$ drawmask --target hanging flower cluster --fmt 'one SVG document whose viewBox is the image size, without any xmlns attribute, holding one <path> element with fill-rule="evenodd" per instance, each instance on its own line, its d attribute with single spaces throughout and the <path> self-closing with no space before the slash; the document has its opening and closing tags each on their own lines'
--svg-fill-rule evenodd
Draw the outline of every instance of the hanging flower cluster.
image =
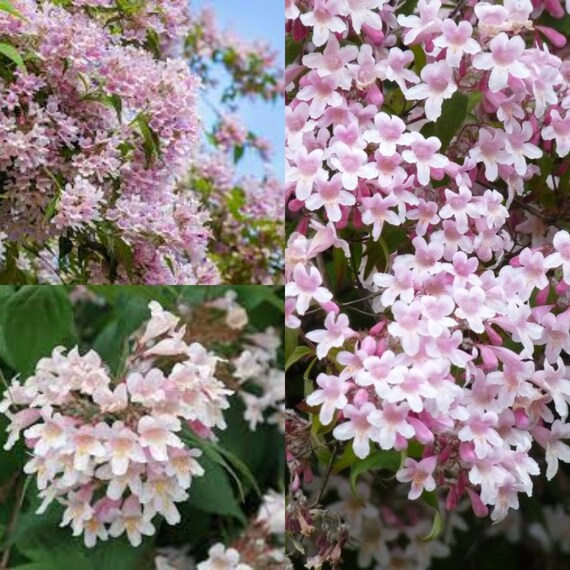
<svg viewBox="0 0 570 570">
<path fill-rule="evenodd" d="M 54 500 L 65 506 L 61 525 L 70 525 L 74 535 L 83 535 L 86 546 L 93 547 L 96 542 L 126 533 L 132 546 L 139 546 L 142 537 L 155 534 L 153 519 L 160 515 L 170 524 L 177 524 L 181 519 L 175 503 L 187 500 L 193 477 L 205 475 L 198 459 L 202 452 L 184 441 L 184 430 L 191 429 L 202 437 L 214 438 L 212 428 L 226 428 L 223 413 L 229 406 L 228 397 L 232 392 L 216 376 L 216 367 L 221 358 L 198 343 L 187 344 L 184 339 L 185 325 L 179 326 L 180 319 L 153 301 L 150 305 L 151 317 L 143 331 L 137 337 L 124 371 L 115 380 L 94 350 L 83 355 L 75 348 L 67 352 L 61 347 L 54 349 L 52 356 L 39 360 L 34 375 L 22 382 L 13 379 L 0 408 L 9 418 L 7 450 L 22 436 L 31 456 L 24 469 L 26 473 L 35 475 L 42 502 L 37 513 L 43 513 Z"/>
<path fill-rule="evenodd" d="M 570 461 L 568 410 L 570 379 L 564 359 L 570 352 L 570 250 L 569 169 L 566 124 L 570 115 L 570 65 L 565 56 L 566 39 L 555 27 L 565 12 L 559 3 L 514 0 L 500 4 L 461 2 L 445 9 L 438 0 L 392 3 L 381 0 L 292 0 L 285 3 L 292 62 L 287 71 L 287 184 L 289 212 L 298 223 L 287 244 L 286 322 L 292 330 L 301 326 L 305 347 L 297 347 L 296 360 L 313 354 L 317 361 L 316 390 L 306 394 L 306 406 L 337 442 L 350 442 L 355 460 L 366 458 L 374 450 L 403 452 L 405 458 L 396 475 L 412 500 L 440 488 L 447 510 L 454 510 L 467 497 L 475 514 L 499 521 L 517 507 L 520 493 L 533 493 L 532 476 L 539 475 L 544 455 L 548 480 L 556 475 L 559 460 Z M 289 458 L 297 482 L 307 475 L 307 461 L 293 445 Z"/>
</svg>

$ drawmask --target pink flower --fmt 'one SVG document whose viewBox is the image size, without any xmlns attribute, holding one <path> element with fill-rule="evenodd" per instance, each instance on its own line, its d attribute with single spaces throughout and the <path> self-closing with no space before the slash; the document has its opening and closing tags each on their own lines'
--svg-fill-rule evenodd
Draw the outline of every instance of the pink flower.
<svg viewBox="0 0 570 570">
<path fill-rule="evenodd" d="M 409 88 L 406 94 L 407 98 L 414 100 L 421 100 L 425 99 L 425 110 L 426 118 L 431 121 L 436 121 L 441 115 L 443 101 L 450 98 L 457 89 L 453 76 L 452 70 L 446 62 L 439 61 L 434 63 L 426 65 L 421 72 L 422 83 Z"/>
<path fill-rule="evenodd" d="M 168 447 L 180 448 L 183 447 L 183 442 L 172 432 L 180 430 L 180 421 L 166 418 L 161 419 L 150 416 L 143 416 L 138 422 L 137 431 L 140 437 L 140 444 L 143 448 L 148 450 L 155 461 L 168 461 Z"/>
<path fill-rule="evenodd" d="M 359 408 L 351 404 L 347 404 L 343 409 L 343 414 L 347 421 L 337 425 L 333 431 L 333 436 L 337 439 L 343 441 L 353 439 L 353 448 L 356 456 L 362 459 L 366 457 L 370 451 L 370 439 L 374 439 L 377 431 L 377 427 L 371 423 L 370 418 L 377 410 L 373 404 L 369 403 L 365 403 Z"/>
<path fill-rule="evenodd" d="M 306 399 L 307 405 L 312 406 L 321 405 L 319 416 L 322 424 L 326 425 L 330 424 L 334 417 L 335 409 L 344 410 L 346 405 L 348 404 L 348 400 L 345 394 L 350 389 L 351 385 L 347 382 L 342 380 L 336 376 L 320 373 L 317 378 L 316 381 L 319 388 L 310 394 Z"/>
<path fill-rule="evenodd" d="M 316 181 L 317 192 L 310 195 L 305 202 L 305 207 L 309 210 L 313 211 L 324 207 L 328 218 L 332 222 L 337 222 L 341 220 L 342 214 L 340 206 L 350 206 L 356 204 L 356 197 L 350 192 L 344 190 L 343 180 L 343 174 L 337 173 L 329 180 L 318 178 Z"/>
<path fill-rule="evenodd" d="M 511 127 L 511 132 L 507 133 L 506 148 L 510 155 L 517 173 L 522 176 L 526 173 L 527 169 L 525 158 L 536 159 L 542 157 L 542 151 L 536 146 L 528 141 L 533 137 L 533 130 L 529 121 L 527 121 L 521 124 L 515 122 Z"/>
<path fill-rule="evenodd" d="M 545 268 L 553 268 L 562 267 L 564 281 L 568 284 L 570 284 L 570 234 L 565 230 L 559 230 L 553 238 L 553 244 L 555 252 L 551 254 L 545 259 L 544 264 Z"/>
<path fill-rule="evenodd" d="M 412 425 L 408 421 L 409 408 L 407 404 L 403 403 L 399 405 L 385 403 L 382 408 L 372 411 L 368 418 L 371 424 L 377 428 L 373 434 L 373 439 L 379 444 L 381 448 L 386 450 L 394 448 L 398 437 L 406 439 L 410 439 L 415 435 L 415 431 Z"/>
<path fill-rule="evenodd" d="M 486 168 L 485 173 L 487 180 L 492 181 L 496 180 L 498 173 L 498 165 L 503 165 L 512 164 L 513 160 L 506 148 L 506 136 L 503 130 L 495 129 L 491 130 L 482 128 L 479 132 L 479 139 L 476 145 L 469 150 L 469 157 L 478 162 L 483 162 Z"/>
<path fill-rule="evenodd" d="M 294 183 L 296 196 L 300 200 L 306 200 L 312 192 L 315 180 L 321 177 L 326 178 L 326 174 L 322 166 L 322 161 L 323 151 L 320 149 L 316 149 L 308 153 L 305 147 L 300 147 L 293 156 L 295 166 L 290 166 L 287 170 L 287 183 Z"/>
<path fill-rule="evenodd" d="M 361 207 L 363 223 L 368 225 L 372 224 L 372 235 L 375 240 L 379 239 L 383 226 L 385 222 L 395 226 L 400 225 L 401 221 L 398 215 L 394 211 L 390 209 L 398 204 L 397 198 L 393 195 L 385 197 L 378 193 L 369 198 L 363 198 Z"/>
<path fill-rule="evenodd" d="M 349 320 L 347 316 L 343 314 L 336 316 L 332 312 L 327 314 L 324 324 L 326 329 L 319 329 L 308 332 L 306 336 L 310 340 L 318 344 L 316 352 L 319 358 L 325 358 L 330 350 L 334 347 L 340 347 L 344 344 L 345 340 L 357 335 L 349 326 Z"/>
<path fill-rule="evenodd" d="M 418 462 L 411 458 L 406 458 L 404 462 L 404 467 L 399 470 L 396 474 L 396 479 L 401 482 L 412 482 L 411 489 L 408 495 L 409 500 L 414 500 L 420 497 L 424 490 L 429 492 L 435 490 L 436 484 L 433 476 L 438 460 L 437 456 L 431 456 L 425 458 Z"/>
<path fill-rule="evenodd" d="M 408 68 L 409 64 L 414 61 L 414 55 L 411 50 L 403 51 L 399 47 L 394 47 L 389 50 L 387 57 L 378 62 L 378 66 L 382 73 L 384 79 L 397 83 L 400 88 L 405 94 L 408 83 L 419 83 L 419 78 L 412 70 Z"/>
<path fill-rule="evenodd" d="M 394 316 L 395 322 L 389 324 L 388 329 L 391 334 L 400 339 L 403 349 L 409 356 L 413 356 L 418 353 L 420 346 L 420 337 L 422 308 L 419 302 L 415 302 L 408 306 L 403 301 L 396 301 L 392 306 L 392 312 Z"/>
<path fill-rule="evenodd" d="M 438 0 L 420 0 L 418 4 L 419 16 L 413 15 L 406 16 L 402 15 L 398 15 L 398 23 L 403 27 L 408 29 L 403 39 L 405 44 L 410 44 L 418 41 L 422 41 L 425 37 L 440 31 L 442 22 L 438 15 L 441 8 L 441 2 Z"/>
<path fill-rule="evenodd" d="M 466 320 L 472 331 L 479 333 L 484 333 L 483 321 L 495 316 L 495 311 L 487 305 L 485 292 L 481 287 L 473 286 L 469 290 L 461 288 L 455 289 L 453 295 L 457 308 L 454 313 L 458 318 Z"/>
<path fill-rule="evenodd" d="M 115 421 L 106 436 L 107 442 L 106 446 L 111 468 L 113 474 L 119 476 L 126 475 L 130 461 L 138 463 L 145 463 L 146 459 L 145 455 L 138 441 L 137 435 L 121 421 Z"/>
<path fill-rule="evenodd" d="M 431 169 L 443 169 L 449 162 L 447 158 L 437 152 L 441 147 L 441 141 L 435 137 L 430 137 L 426 140 L 419 132 L 410 132 L 402 136 L 403 142 L 411 148 L 402 151 L 402 156 L 405 161 L 414 165 L 417 171 L 417 177 L 420 184 L 427 185 L 430 180 Z"/>
<path fill-rule="evenodd" d="M 458 436 L 461 441 L 473 442 L 476 456 L 480 459 L 484 459 L 495 448 L 501 448 L 503 445 L 503 441 L 498 432 L 494 428 L 497 426 L 498 420 L 497 414 L 492 412 L 478 413 L 472 411 L 468 420 L 466 420 L 463 426 L 458 432 Z"/>
<path fill-rule="evenodd" d="M 322 278 L 318 270 L 314 267 L 305 268 L 300 262 L 294 267 L 293 276 L 294 281 L 287 283 L 286 288 L 286 296 L 297 298 L 296 305 L 297 312 L 301 315 L 305 314 L 310 304 L 311 300 L 315 299 L 318 303 L 325 303 L 331 300 L 332 294 L 326 289 L 320 286 L 322 283 Z"/>
<path fill-rule="evenodd" d="M 301 14 L 301 21 L 305 26 L 313 28 L 313 34 L 312 39 L 315 46 L 320 47 L 326 43 L 331 33 L 340 33 L 346 31 L 346 24 L 339 16 L 341 9 L 341 0 L 314 0 L 312 11 Z"/>
<path fill-rule="evenodd" d="M 520 61 L 521 56 L 525 50 L 525 45 L 524 41 L 520 36 L 516 36 L 509 38 L 506 33 L 501 32 L 491 40 L 489 45 L 491 52 L 478 53 L 473 59 L 473 65 L 476 69 L 487 70 L 491 70 L 489 78 L 489 87 L 492 92 L 497 92 L 507 86 L 509 77 L 523 79 L 528 77 L 531 74 L 525 64 Z"/>
<path fill-rule="evenodd" d="M 482 50 L 476 40 L 472 38 L 473 28 L 471 24 L 466 21 L 462 21 L 458 24 L 449 18 L 442 21 L 442 35 L 438 36 L 434 39 L 434 44 L 438 47 L 446 50 L 446 57 L 445 61 L 452 67 L 458 67 L 464 54 L 474 55 Z"/>
<path fill-rule="evenodd" d="M 401 144 L 402 136 L 405 130 L 405 124 L 400 118 L 394 115 L 390 116 L 383 112 L 379 112 L 374 119 L 375 129 L 367 131 L 363 134 L 363 138 L 370 143 L 374 143 L 379 145 L 378 149 L 381 154 L 387 156 L 393 155 L 397 149 L 397 145 Z"/>
<path fill-rule="evenodd" d="M 303 64 L 312 69 L 316 69 L 317 73 L 322 77 L 332 77 L 340 89 L 350 89 L 352 81 L 347 65 L 357 57 L 358 53 L 358 47 L 349 45 L 350 46 L 341 47 L 335 35 L 331 35 L 327 43 L 323 53 L 315 52 L 305 55 L 303 59 Z"/>
<path fill-rule="evenodd" d="M 563 313 L 556 315 L 549 313 L 545 314 L 539 322 L 543 327 L 543 332 L 542 337 L 535 343 L 539 345 L 546 345 L 545 352 L 546 359 L 552 364 L 556 362 L 562 351 L 570 355 L 570 308 Z"/>
<path fill-rule="evenodd" d="M 570 151 L 570 113 L 566 112 L 564 118 L 560 114 L 558 110 L 552 110 L 550 116 L 550 125 L 543 127 L 541 134 L 544 140 L 556 140 L 556 152 L 559 157 L 564 158 Z"/>
<path fill-rule="evenodd" d="M 367 154 L 362 150 L 358 148 L 350 148 L 345 143 L 339 142 L 335 145 L 335 156 L 330 158 L 330 163 L 332 167 L 339 171 L 342 175 L 341 179 L 344 186 L 347 190 L 355 190 L 358 184 L 359 178 L 366 179 L 371 179 L 377 176 L 377 171 L 374 163 L 369 163 Z"/>
<path fill-rule="evenodd" d="M 125 531 L 132 546 L 137 547 L 142 543 L 142 536 L 151 536 L 155 533 L 155 529 L 150 520 L 151 517 L 143 512 L 140 503 L 133 494 L 124 501 L 118 517 L 114 519 L 109 530 L 109 534 L 114 537 L 119 536 Z"/>
</svg>

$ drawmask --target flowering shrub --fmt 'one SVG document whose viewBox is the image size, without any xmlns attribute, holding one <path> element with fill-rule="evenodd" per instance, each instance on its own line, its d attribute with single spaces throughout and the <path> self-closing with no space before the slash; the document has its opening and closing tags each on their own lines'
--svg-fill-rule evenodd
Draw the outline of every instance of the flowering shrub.
<svg viewBox="0 0 570 570">
<path fill-rule="evenodd" d="M 287 50 L 286 93 L 287 152 L 286 185 L 291 232 L 288 238 L 286 275 L 287 369 L 305 380 L 291 385 L 291 402 L 303 415 L 291 412 L 287 420 L 287 459 L 290 476 L 288 530 L 297 547 L 300 535 L 314 538 L 313 545 L 299 547 L 294 557 L 309 567 L 340 566 L 345 546 L 359 540 L 358 565 L 430 567 L 432 556 L 448 556 L 451 536 L 426 544 L 418 538 L 436 539 L 444 526 L 464 525 L 469 514 L 499 522 L 518 507 L 523 496 L 536 496 L 536 478 L 554 479 L 561 461 L 570 461 L 568 413 L 570 378 L 566 363 L 570 350 L 570 211 L 570 162 L 565 127 L 570 111 L 570 83 L 566 44 L 570 17 L 559 2 L 526 1 L 441 3 L 437 0 L 389 3 L 382 0 L 293 0 L 286 2 Z M 321 472 L 320 485 L 309 500 L 313 471 Z M 381 484 L 368 473 L 376 470 L 392 472 Z M 338 499 L 330 498 L 327 483 L 334 474 Z M 368 537 L 381 537 L 367 547 Z"/>
<path fill-rule="evenodd" d="M 211 85 L 200 77 L 203 66 L 221 65 L 216 56 L 225 44 L 221 33 L 215 53 L 207 53 L 197 38 L 204 16 L 192 15 L 185 0 L 151 0 L 143 2 L 40 1 L 8 0 L 0 11 L 1 146 L 0 159 L 1 281 L 5 283 L 42 282 L 136 282 L 152 284 L 209 284 L 223 281 L 274 282 L 281 255 L 275 241 L 279 236 L 278 182 L 266 181 L 272 192 L 260 201 L 260 180 L 235 182 L 230 165 L 219 164 L 224 173 L 208 170 L 208 164 L 220 160 L 218 154 L 237 148 L 236 161 L 246 147 L 235 135 L 213 140 L 215 149 L 207 144 L 198 111 L 199 95 Z M 278 88 L 273 56 L 269 55 L 257 64 L 227 63 L 234 99 L 241 95 L 277 98 Z M 267 153 L 266 145 L 251 133 L 246 144 Z M 223 229 L 215 220 L 225 214 L 236 220 Z M 240 263 L 233 259 L 234 250 L 243 251 Z M 241 223 L 252 223 L 248 233 L 241 232 Z M 211 244 L 224 244 L 212 255 Z"/>
<path fill-rule="evenodd" d="M 284 388 L 280 334 L 272 325 L 278 325 L 282 313 L 278 290 L 267 288 L 132 288 L 111 287 L 75 288 L 27 286 L 19 289 L 0 288 L 0 360 L 4 377 L 18 373 L 6 386 L 0 408 L 2 415 L 4 459 L 0 474 L 2 523 L 7 525 L 3 557 L 14 566 L 43 561 L 67 543 L 72 558 L 100 567 L 117 568 L 153 553 L 160 568 L 161 553 L 174 551 L 202 558 L 241 553 L 244 562 L 284 560 L 277 539 L 260 550 L 259 538 L 283 533 L 283 496 L 276 491 L 282 479 L 279 456 L 282 437 Z M 224 551 L 220 540 L 233 541 L 229 551 Z M 227 531 L 222 532 L 218 521 L 227 520 Z M 20 331 L 17 341 L 11 336 Z"/>
</svg>

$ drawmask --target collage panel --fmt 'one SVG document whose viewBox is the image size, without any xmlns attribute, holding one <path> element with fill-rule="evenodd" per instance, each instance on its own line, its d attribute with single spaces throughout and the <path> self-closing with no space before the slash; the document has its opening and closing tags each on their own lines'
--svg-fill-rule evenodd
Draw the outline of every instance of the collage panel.
<svg viewBox="0 0 570 570">
<path fill-rule="evenodd" d="M 283 290 L 278 286 L 163 287 L 103 286 L 0 286 L 0 373 L 3 385 L 0 406 L 0 519 L 2 568 L 104 570 L 135 568 L 192 570 L 284 568 L 284 405 Z"/>
<path fill-rule="evenodd" d="M 130 284 L 153 285 L 276 284 L 283 281 L 283 46 L 282 7 L 280 0 L 248 0 L 248 11 L 229 0 L 2 0 L 0 7 L 0 284 Z"/>
<path fill-rule="evenodd" d="M 413 570 L 562 570 L 570 567 L 570 1 L 561 0 L 285 0 L 286 58 L 285 112 L 286 116 L 286 456 L 288 472 L 286 533 L 288 569 Z"/>
</svg>

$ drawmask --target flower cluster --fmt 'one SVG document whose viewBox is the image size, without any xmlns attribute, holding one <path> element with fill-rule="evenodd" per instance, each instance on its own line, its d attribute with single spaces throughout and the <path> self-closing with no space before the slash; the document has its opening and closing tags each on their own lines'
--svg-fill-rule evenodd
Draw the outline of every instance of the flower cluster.
<svg viewBox="0 0 570 570">
<path fill-rule="evenodd" d="M 153 33 L 160 50 L 161 33 L 180 43 L 188 15 L 182 1 L 146 3 L 133 19 L 123 13 L 126 8 L 112 2 L 94 18 L 89 3 L 72 4 L 68 8 L 22 0 L 14 3 L 22 17 L 6 12 L 0 13 L 0 34 L 21 54 L 31 48 L 34 56 L 18 67 L 14 64 L 3 67 L 1 90 L 0 136 L 2 141 L 0 157 L 0 180 L 3 199 L 0 214 L 5 234 L 14 247 L 9 248 L 7 265 L 26 272 L 26 257 L 38 273 L 45 264 L 52 268 L 50 281 L 73 279 L 85 281 L 132 280 L 150 283 L 210 283 L 219 279 L 214 265 L 205 257 L 209 231 L 205 226 L 209 216 L 202 211 L 196 193 L 179 191 L 177 182 L 188 170 L 190 157 L 199 141 L 199 123 L 196 111 L 196 97 L 200 82 L 187 68 L 183 59 L 156 59 L 146 47 L 146 34 Z M 116 34 L 107 30 L 107 18 L 114 22 Z M 6 275 L 7 279 L 22 281 L 22 275 Z M 137 35 L 127 31 L 134 26 Z"/>
<path fill-rule="evenodd" d="M 249 524 L 239 539 L 231 547 L 226 547 L 221 543 L 214 544 L 209 550 L 207 559 L 195 565 L 192 557 L 179 549 L 164 549 L 155 560 L 157 570 L 175 570 L 179 568 L 202 570 L 253 570 L 259 568 L 270 570 L 277 570 L 283 567 L 285 556 L 283 545 L 285 514 L 285 506 L 284 495 L 273 490 L 269 490 L 264 496 L 257 515 Z"/>
<path fill-rule="evenodd" d="M 299 51 L 287 71 L 287 187 L 290 215 L 298 223 L 287 244 L 286 324 L 293 329 L 301 327 L 308 350 L 323 364 L 305 404 L 337 442 L 350 442 L 355 458 L 366 458 L 373 449 L 408 454 L 396 477 L 408 487 L 409 500 L 440 489 L 448 511 L 468 498 L 475 514 L 499 520 L 518 507 L 519 495 L 533 493 L 532 476 L 540 474 L 543 458 L 532 449 L 535 442 L 544 452 L 548 480 L 556 475 L 559 460 L 570 461 L 568 410 L 570 378 L 564 359 L 570 352 L 570 235 L 563 224 L 570 222 L 566 123 L 570 114 L 570 66 L 562 49 L 567 39 L 552 26 L 565 13 L 558 3 L 515 0 L 499 4 L 466 1 L 445 9 L 439 0 L 421 0 L 412 14 L 403 9 L 408 3 L 388 3 L 383 0 L 291 0 L 286 3 L 287 31 Z"/>
<path fill-rule="evenodd" d="M 282 343 L 280 331 L 270 326 L 264 332 L 246 333 L 241 336 L 240 341 L 242 347 L 239 354 L 231 359 L 233 377 L 238 383 L 237 393 L 245 406 L 244 418 L 253 432 L 260 423 L 276 424 L 283 433 L 285 428 L 284 417 L 285 383 L 284 372 L 278 363 L 278 350 Z M 225 315 L 225 324 L 235 331 L 242 331 L 248 323 L 247 311 L 237 303 L 235 291 L 229 291 L 224 297 L 208 303 L 207 305 L 223 311 Z"/>
<path fill-rule="evenodd" d="M 232 392 L 216 376 L 216 367 L 220 358 L 199 343 L 185 343 L 185 325 L 180 326 L 180 319 L 154 302 L 150 302 L 151 318 L 137 336 L 125 369 L 117 378 L 113 378 L 97 353 L 92 350 L 82 355 L 77 348 L 67 351 L 61 347 L 56 348 L 51 356 L 40 360 L 33 375 L 24 382 L 13 380 L 0 407 L 9 419 L 9 438 L 5 448 L 10 449 L 22 436 L 31 456 L 24 469 L 26 473 L 35 475 L 42 502 L 37 513 L 43 513 L 54 500 L 65 506 L 61 526 L 70 525 L 74 535 L 83 535 L 86 546 L 93 547 L 97 542 L 126 533 L 132 546 L 139 546 L 143 537 L 155 534 L 153 519 L 159 514 L 170 524 L 177 524 L 181 519 L 175 503 L 187 500 L 193 477 L 205 475 L 198 459 L 202 452 L 185 441 L 184 432 L 190 430 L 202 437 L 214 438 L 213 428 L 226 428 L 223 413 L 229 406 L 228 397 Z"/>
</svg>

